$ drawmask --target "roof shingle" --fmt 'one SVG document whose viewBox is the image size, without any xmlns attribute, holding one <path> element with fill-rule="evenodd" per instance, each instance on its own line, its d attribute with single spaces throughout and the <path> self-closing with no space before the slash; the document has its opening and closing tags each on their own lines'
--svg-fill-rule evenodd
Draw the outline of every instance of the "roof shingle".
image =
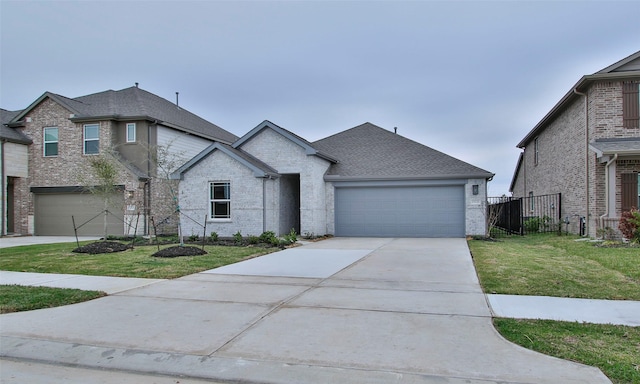
<svg viewBox="0 0 640 384">
<path fill-rule="evenodd" d="M 467 178 L 471 177 L 490 178 L 493 174 L 484 170 L 377 126 L 370 123 L 366 123 L 312 143 L 314 147 L 329 154 L 340 161 L 331 166 L 327 173 L 328 178 L 355 179 L 370 178 L 391 179 L 414 178 L 434 179 L 439 178 Z"/>
</svg>

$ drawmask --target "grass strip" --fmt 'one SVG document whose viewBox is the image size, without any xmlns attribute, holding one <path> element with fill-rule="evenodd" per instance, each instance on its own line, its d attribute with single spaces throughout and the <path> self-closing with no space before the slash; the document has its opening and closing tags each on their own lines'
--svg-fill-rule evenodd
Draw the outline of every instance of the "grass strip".
<svg viewBox="0 0 640 384">
<path fill-rule="evenodd" d="M 503 238 L 496 242 L 473 240 L 468 242 L 482 286 L 486 293 L 603 299 L 628 300 L 640 300 L 640 248 L 614 248 L 598 247 L 593 243 L 585 241 L 575 241 L 578 237 L 570 236 L 558 236 L 554 234 L 541 234 L 539 235 L 515 236 Z"/>
<path fill-rule="evenodd" d="M 0 249 L 0 270 L 26 272 L 75 274 L 105 276 L 171 279 L 215 268 L 279 250 L 278 248 L 219 246 L 205 246 L 206 255 L 169 258 L 160 258 L 150 256 L 157 251 L 157 246 L 137 246 L 132 250 L 110 253 L 92 255 L 72 252 L 77 246 L 72 243 L 33 245 Z M 168 247 L 173 245 L 165 245 L 160 249 Z"/>
<path fill-rule="evenodd" d="M 9 285 L 0 285 L 0 313 L 8 313 L 54 307 L 82 302 L 104 296 L 107 293 L 96 291 L 89 291 L 74 289 Z"/>
<path fill-rule="evenodd" d="M 597 367 L 615 384 L 640 384 L 640 327 L 636 327 L 541 320 L 524 320 L 496 318 L 493 325 L 506 339 L 529 349 L 553 356 Z"/>
</svg>

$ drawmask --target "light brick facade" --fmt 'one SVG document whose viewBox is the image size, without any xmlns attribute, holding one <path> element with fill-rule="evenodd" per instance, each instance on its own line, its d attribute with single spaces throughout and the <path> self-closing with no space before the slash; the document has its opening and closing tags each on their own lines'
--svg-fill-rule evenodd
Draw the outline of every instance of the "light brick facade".
<svg viewBox="0 0 640 384">
<path fill-rule="evenodd" d="M 210 236 L 213 231 L 222 237 L 230 237 L 239 231 L 244 235 L 258 235 L 265 231 L 272 231 L 278 235 L 284 235 L 292 229 L 303 235 L 335 234 L 335 187 L 333 182 L 325 180 L 325 175 L 332 164 L 328 159 L 309 153 L 310 149 L 300 140 L 287 133 L 282 134 L 278 129 L 265 128 L 248 134 L 248 139 L 241 139 L 238 148 L 277 171 L 278 175 L 273 177 L 257 176 L 246 164 L 221 149 L 214 149 L 179 173 L 182 177 L 180 184 L 181 223 L 185 237 L 193 234 Z M 465 233 L 471 235 L 484 235 L 486 230 L 486 179 L 468 179 L 464 181 Z M 231 196 L 231 219 L 212 219 L 210 215 L 210 182 L 230 182 Z M 388 180 L 387 185 L 398 185 Z M 473 193 L 477 185 L 477 194 Z"/>
</svg>

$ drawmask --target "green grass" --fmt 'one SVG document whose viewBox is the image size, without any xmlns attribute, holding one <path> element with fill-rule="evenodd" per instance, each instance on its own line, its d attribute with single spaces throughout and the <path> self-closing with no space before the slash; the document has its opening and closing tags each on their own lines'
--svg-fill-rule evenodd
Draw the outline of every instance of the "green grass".
<svg viewBox="0 0 640 384">
<path fill-rule="evenodd" d="M 597 247 L 591 242 L 575 241 L 577 237 L 558 236 L 553 234 L 504 237 L 497 242 L 470 240 L 469 244 L 483 289 L 488 293 L 605 299 L 640 300 L 640 248 L 611 248 Z M 640 327 L 635 327 L 537 320 L 524 320 L 495 318 L 494 326 L 507 339 L 524 347 L 553 356 L 597 367 L 616 384 L 640 384 Z"/>
<path fill-rule="evenodd" d="M 0 270 L 25 272 L 73 274 L 149 278 L 174 278 L 218 267 L 275 251 L 279 248 L 245 247 L 217 246 L 204 246 L 208 254 L 200 256 L 168 258 L 159 258 L 150 256 L 157 251 L 157 246 L 137 246 L 132 250 L 112 253 L 91 255 L 74 253 L 71 251 L 77 247 L 75 243 L 64 243 L 61 244 L 35 245 L 0 249 Z"/>
<path fill-rule="evenodd" d="M 64 305 L 72 304 L 94 299 L 107 295 L 103 292 L 95 291 L 87 291 L 76 289 L 71 289 L 9 285 L 0 285 L 0 313 L 7 313 L 32 310 L 44 308 L 49 308 Z"/>
<path fill-rule="evenodd" d="M 549 355 L 597 367 L 615 384 L 640 384 L 640 327 L 588 324 L 539 320 L 494 319 L 494 324 L 496 328 L 506 339 L 533 350 Z"/>
<path fill-rule="evenodd" d="M 597 247 L 591 242 L 575 241 L 576 237 L 558 236 L 554 234 L 541 234 L 540 235 L 514 236 L 501 239 L 497 242 L 470 240 L 469 244 L 482 286 L 487 293 L 585 298 L 599 299 L 640 300 L 640 248 L 613 248 Z"/>
</svg>

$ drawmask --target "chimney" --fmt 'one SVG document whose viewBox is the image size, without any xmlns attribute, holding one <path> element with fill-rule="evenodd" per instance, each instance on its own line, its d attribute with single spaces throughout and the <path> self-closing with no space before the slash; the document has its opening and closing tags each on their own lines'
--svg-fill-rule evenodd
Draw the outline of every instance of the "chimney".
<svg viewBox="0 0 640 384">
<path fill-rule="evenodd" d="M 176 105 L 179 109 L 179 92 L 176 92 Z"/>
<path fill-rule="evenodd" d="M 135 82 L 135 87 L 138 88 L 139 87 L 139 83 L 137 82 Z"/>
<path fill-rule="evenodd" d="M 397 134 L 397 129 L 399 128 L 395 127 L 394 128 L 394 133 Z"/>
</svg>

